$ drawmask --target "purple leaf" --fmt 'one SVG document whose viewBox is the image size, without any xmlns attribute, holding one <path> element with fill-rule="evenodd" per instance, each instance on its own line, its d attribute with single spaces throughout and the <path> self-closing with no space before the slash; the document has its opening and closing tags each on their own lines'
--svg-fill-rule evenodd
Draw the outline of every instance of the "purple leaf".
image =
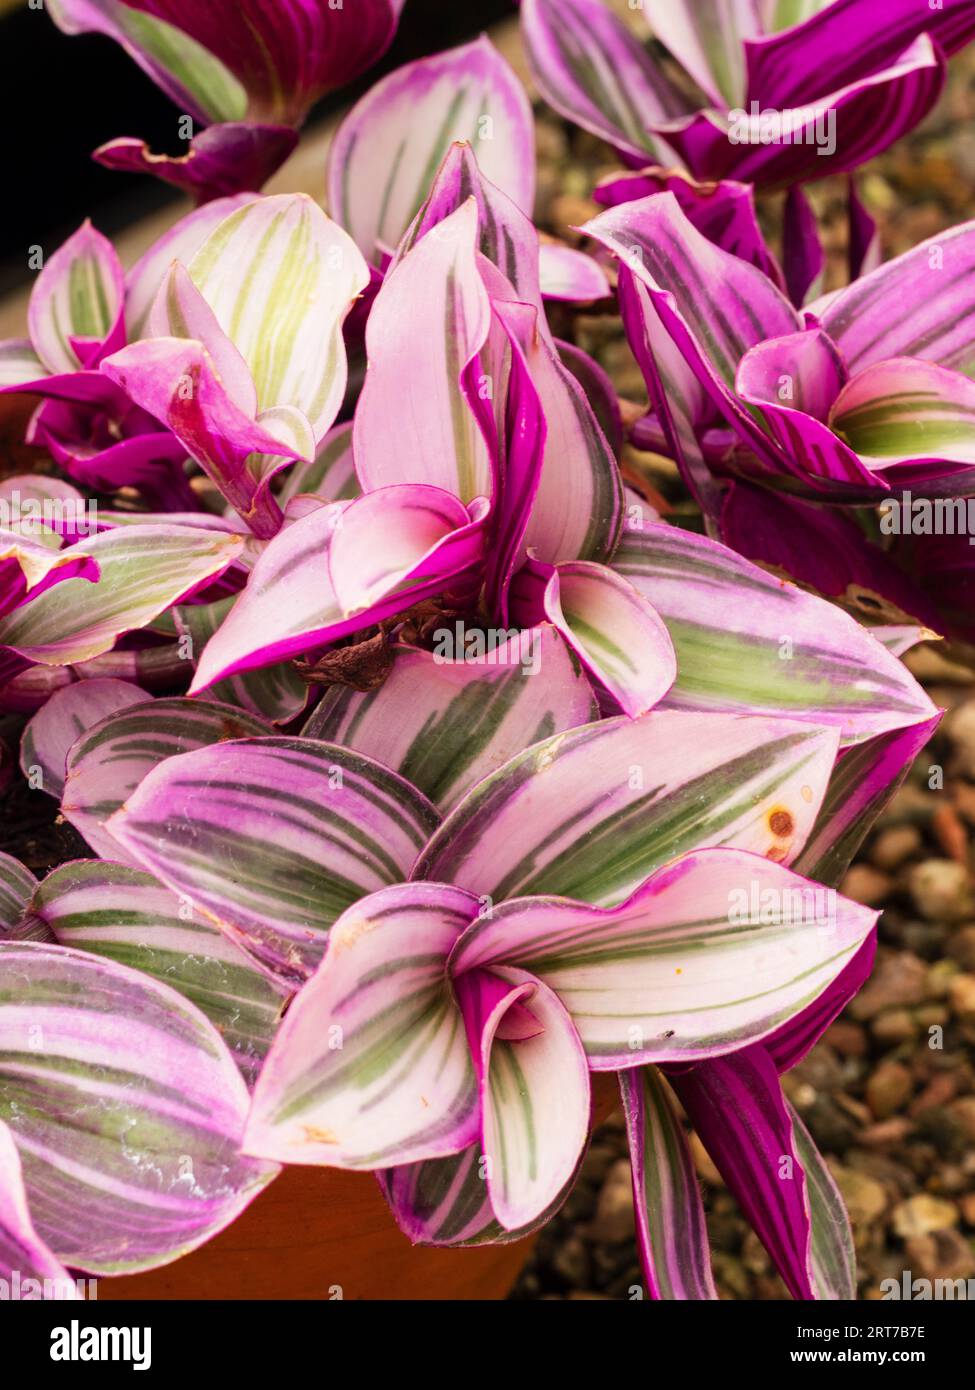
<svg viewBox="0 0 975 1390">
<path fill-rule="evenodd" d="M 350 232 L 366 258 L 378 264 L 378 247 L 395 248 L 428 195 L 437 170 L 453 142 L 468 141 L 484 176 L 527 215 L 533 211 L 535 174 L 533 121 L 526 94 L 511 69 L 484 35 L 472 43 L 403 66 L 374 85 L 345 118 L 330 148 L 328 171 L 328 197 L 331 214 Z"/>
<path fill-rule="evenodd" d="M 651 125 L 683 114 L 689 108 L 686 99 L 669 81 L 629 28 L 598 0 L 523 0 L 521 7 L 521 33 L 535 81 L 544 99 L 559 113 L 601 137 L 638 165 L 670 154 L 668 146 L 651 133 Z"/>
<path fill-rule="evenodd" d="M 250 122 L 230 122 L 207 127 L 192 138 L 187 153 L 175 157 L 151 152 L 146 142 L 133 137 L 119 137 L 99 147 L 93 154 L 95 161 L 105 167 L 126 173 L 149 174 L 188 193 L 201 203 L 261 188 L 292 153 L 297 144 L 297 132 L 288 126 L 258 124 Z"/>
<path fill-rule="evenodd" d="M 680 1300 L 715 1300 L 718 1296 L 712 1275 L 707 1230 L 698 1180 L 685 1134 L 666 1086 L 656 1068 L 649 1066 L 621 1071 L 619 1077 L 630 1151 L 637 1230 L 641 1261 L 650 1296 L 655 1299 Z"/>
</svg>

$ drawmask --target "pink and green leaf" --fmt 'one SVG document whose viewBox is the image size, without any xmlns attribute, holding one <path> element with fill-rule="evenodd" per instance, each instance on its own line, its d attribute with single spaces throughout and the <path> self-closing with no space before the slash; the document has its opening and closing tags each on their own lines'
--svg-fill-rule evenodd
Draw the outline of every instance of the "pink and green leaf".
<svg viewBox="0 0 975 1390">
<path fill-rule="evenodd" d="M 655 710 L 634 720 L 622 716 L 577 728 L 537 743 L 476 785 L 455 808 L 417 861 L 413 877 L 451 882 L 497 901 L 523 894 L 559 894 L 604 906 L 623 902 L 657 868 L 689 850 L 719 845 L 744 849 L 788 863 L 795 858 L 810 833 L 838 748 L 836 729 L 765 717 Z"/>
<path fill-rule="evenodd" d="M 304 726 L 303 735 L 350 747 L 392 768 L 423 792 L 445 814 L 479 781 L 532 743 L 595 718 L 595 707 L 589 684 L 551 626 L 544 625 L 526 634 L 515 634 L 482 658 L 465 659 L 464 635 L 448 625 L 434 635 L 434 652 L 405 646 L 394 647 L 392 670 L 380 688 L 367 694 L 333 687 Z"/>
<path fill-rule="evenodd" d="M 32 943 L 0 943 L 0 1119 L 9 1127 L 20 1156 L 32 1219 L 38 1235 L 64 1264 L 100 1275 L 157 1268 L 192 1250 L 229 1224 L 273 1176 L 275 1169 L 239 1154 L 249 1095 L 224 1041 L 207 1018 L 177 991 L 138 971 L 70 948 Z"/>
<path fill-rule="evenodd" d="M 403 66 L 374 85 L 345 118 L 330 148 L 328 172 L 328 200 L 333 217 L 349 231 L 366 258 L 378 264 L 381 247 L 395 248 L 427 198 L 438 171 L 452 143 L 468 142 L 485 177 L 529 216 L 533 211 L 535 170 L 532 112 L 522 85 L 489 40 L 483 36 L 472 43 Z"/>
<path fill-rule="evenodd" d="M 272 732 L 269 724 L 237 707 L 210 701 L 175 697 L 148 701 L 144 695 L 142 704 L 123 710 L 118 709 L 86 730 L 69 749 L 61 813 L 78 830 L 97 854 L 109 860 L 125 857 L 117 840 L 105 828 L 105 821 L 118 810 L 151 770 L 170 757 L 225 740 L 264 736 Z"/>
<path fill-rule="evenodd" d="M 446 963 L 451 947 L 477 910 L 477 899 L 446 885 L 396 885 L 370 895 L 346 910 L 332 926 L 322 963 L 290 1007 L 258 1082 L 244 1142 L 246 1152 L 291 1163 L 370 1169 L 455 1153 L 466 1147 L 481 1132 L 477 1085 L 461 1014 L 447 978 Z"/>
<path fill-rule="evenodd" d="M 54 870 L 34 892 L 30 911 L 48 926 L 59 944 L 113 961 L 160 980 L 197 1005 L 221 1034 L 245 1080 L 253 1084 L 278 1026 L 290 992 L 273 982 L 237 947 L 211 923 L 194 914 L 187 905 L 150 875 L 119 863 L 98 861 L 73 861 Z"/>
<path fill-rule="evenodd" d="M 654 1066 L 622 1070 L 619 1077 L 628 1134 L 638 1240 L 642 1267 L 650 1298 L 685 1301 L 714 1300 L 718 1297 L 712 1274 L 708 1236 L 699 1184 L 686 1137 L 664 1080 Z"/>
<path fill-rule="evenodd" d="M 403 778 L 358 753 L 306 738 L 274 737 L 225 742 L 168 758 L 148 774 L 108 823 L 108 831 L 135 860 L 225 930 L 266 967 L 289 982 L 306 980 L 322 957 L 332 923 L 363 896 L 408 877 L 411 865 L 440 818 L 430 803 Z"/>
</svg>

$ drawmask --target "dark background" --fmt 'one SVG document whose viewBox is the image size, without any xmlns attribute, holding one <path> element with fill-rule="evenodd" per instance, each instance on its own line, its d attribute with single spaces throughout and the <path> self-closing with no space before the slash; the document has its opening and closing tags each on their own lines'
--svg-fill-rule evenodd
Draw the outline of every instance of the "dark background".
<svg viewBox="0 0 975 1390">
<path fill-rule="evenodd" d="M 88 216 L 108 235 L 178 197 L 177 191 L 150 177 L 118 173 L 101 168 L 90 159 L 91 151 L 112 138 L 132 135 L 146 140 L 154 151 L 180 153 L 177 109 L 115 42 L 97 33 L 70 37 L 62 33 L 44 10 L 21 5 L 0 7 L 0 52 L 3 56 L 0 92 L 0 127 L 5 133 L 3 214 L 0 218 L 0 294 L 32 278 L 27 265 L 28 246 L 39 243 L 48 255 Z M 355 83 L 328 96 L 314 110 L 305 128 L 359 96 L 382 74 L 413 59 L 463 42 L 516 8 L 509 0 L 407 0 L 398 34 L 384 58 Z"/>
</svg>

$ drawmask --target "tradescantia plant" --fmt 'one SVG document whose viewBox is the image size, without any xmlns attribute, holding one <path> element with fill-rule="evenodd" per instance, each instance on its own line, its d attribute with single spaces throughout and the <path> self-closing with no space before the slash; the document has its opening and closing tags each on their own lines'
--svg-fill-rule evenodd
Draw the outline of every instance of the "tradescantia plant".
<svg viewBox="0 0 975 1390">
<path fill-rule="evenodd" d="M 689 1120 L 797 1299 L 855 1296 L 850 1226 L 828 1167 L 780 1086 L 870 974 L 878 916 L 835 891 L 854 853 L 941 717 L 899 658 L 941 617 L 846 512 L 907 488 L 965 493 L 970 334 L 956 299 L 931 294 L 912 324 L 898 311 L 931 253 L 923 247 L 804 309 L 814 252 L 775 259 L 762 238 L 747 184 L 699 185 L 687 170 L 648 168 L 603 183 L 589 253 L 541 239 L 533 223 L 534 131 L 526 94 L 486 38 L 384 77 L 345 117 L 330 151 L 327 215 L 309 194 L 265 196 L 207 172 L 240 121 L 263 149 L 262 121 L 296 125 L 317 93 L 350 77 L 388 41 L 399 5 L 185 6 L 58 2 L 58 23 L 113 33 L 178 101 L 188 93 L 219 134 L 186 162 L 218 196 L 180 219 L 125 273 L 111 244 L 87 224 L 50 258 L 33 286 L 25 338 L 0 345 L 5 400 L 33 400 L 26 439 L 46 453 L 43 469 L 1 481 L 0 678 L 5 709 L 27 713 L 20 766 L 92 851 L 38 880 L 12 857 L 0 856 L 0 1268 L 43 1280 L 153 1269 L 210 1240 L 289 1163 L 373 1171 L 405 1236 L 435 1246 L 514 1240 L 544 1223 L 570 1191 L 591 1131 L 593 1077 L 617 1073 L 630 1141 L 639 1242 L 650 1297 L 714 1299 L 704 1214 L 683 1120 Z M 610 304 L 618 304 L 653 407 L 629 432 L 676 458 L 707 535 L 669 525 L 621 475 L 622 407 L 602 367 L 551 330 L 549 302 Z M 558 46 L 569 110 L 604 69 L 618 30 L 580 4 L 526 4 L 527 43 L 540 74 Z M 887 56 L 967 36 L 956 6 L 863 55 L 864 89 L 908 105 Z M 737 71 L 737 48 L 705 49 L 680 5 L 658 34 L 711 96 Z M 820 15 L 775 11 L 802 63 L 818 24 L 861 9 L 838 0 Z M 797 587 L 778 575 L 798 517 L 845 538 L 825 555 L 795 537 Z M 888 596 L 892 611 L 870 626 L 811 590 L 848 599 L 851 584 Z M 940 241 L 955 295 L 967 269 L 968 228 Z M 628 41 L 613 72 L 665 79 Z M 254 68 L 258 39 L 274 71 Z"/>
</svg>

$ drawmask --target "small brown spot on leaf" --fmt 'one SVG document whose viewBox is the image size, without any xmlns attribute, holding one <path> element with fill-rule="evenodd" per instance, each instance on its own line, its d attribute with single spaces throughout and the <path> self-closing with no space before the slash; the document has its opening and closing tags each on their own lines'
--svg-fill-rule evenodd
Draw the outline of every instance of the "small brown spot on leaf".
<svg viewBox="0 0 975 1390">
<path fill-rule="evenodd" d="M 794 821 L 790 812 L 782 808 L 771 811 L 768 818 L 769 828 L 777 838 L 784 838 L 793 834 L 794 828 Z"/>
<path fill-rule="evenodd" d="M 335 1145 L 339 1143 L 338 1137 L 332 1131 L 312 1125 L 302 1125 L 305 1136 L 305 1142 L 322 1144 Z"/>
</svg>

